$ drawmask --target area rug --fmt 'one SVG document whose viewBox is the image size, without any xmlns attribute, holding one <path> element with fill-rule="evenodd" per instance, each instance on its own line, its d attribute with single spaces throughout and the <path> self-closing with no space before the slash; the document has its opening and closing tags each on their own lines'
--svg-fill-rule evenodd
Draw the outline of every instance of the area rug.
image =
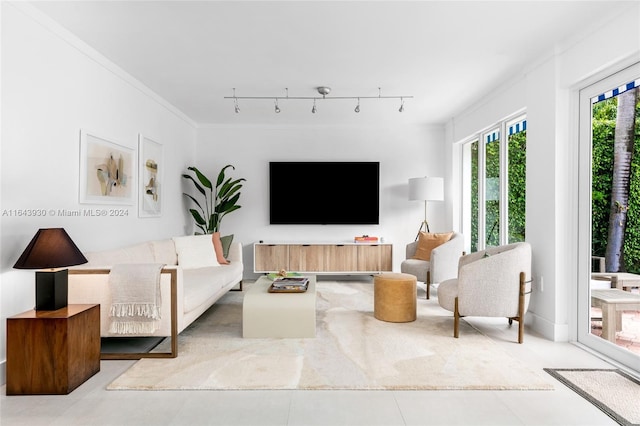
<svg viewBox="0 0 640 426">
<path fill-rule="evenodd" d="M 597 407 L 621 425 L 628 426 L 640 426 L 640 381 L 629 375 L 617 369 L 548 369 L 544 370 Z"/>
<path fill-rule="evenodd" d="M 508 353 L 496 343 L 462 320 L 460 326 L 460 339 L 453 338 L 453 317 L 433 300 L 418 299 L 417 321 L 405 323 L 391 323 L 374 319 L 372 282 L 336 281 L 318 281 L 317 286 L 317 325 L 315 338 L 242 338 L 242 292 L 229 292 L 179 335 L 179 353 L 176 359 L 141 359 L 108 386 L 109 390 L 140 390 L 237 389 L 378 389 L 435 390 L 439 389 L 552 390 L 554 380 L 541 370 L 534 370 Z M 168 342 L 163 342 L 156 350 L 167 351 Z"/>
</svg>

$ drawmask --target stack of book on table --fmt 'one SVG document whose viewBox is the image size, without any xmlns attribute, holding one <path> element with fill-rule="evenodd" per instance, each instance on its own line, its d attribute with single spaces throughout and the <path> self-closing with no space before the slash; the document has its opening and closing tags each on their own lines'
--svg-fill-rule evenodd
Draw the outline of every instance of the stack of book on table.
<svg viewBox="0 0 640 426">
<path fill-rule="evenodd" d="M 364 235 L 362 236 L 358 236 L 354 237 L 354 242 L 357 243 L 375 243 L 379 241 L 379 238 L 375 236 Z"/>
<path fill-rule="evenodd" d="M 303 292 L 307 290 L 308 286 L 309 279 L 306 277 L 279 277 L 274 280 L 269 289 L 269 292 Z"/>
</svg>

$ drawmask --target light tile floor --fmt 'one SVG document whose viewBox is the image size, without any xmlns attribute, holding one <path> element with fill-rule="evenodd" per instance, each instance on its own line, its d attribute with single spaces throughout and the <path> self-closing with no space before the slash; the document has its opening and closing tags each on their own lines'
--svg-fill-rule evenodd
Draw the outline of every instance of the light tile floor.
<svg viewBox="0 0 640 426">
<path fill-rule="evenodd" d="M 22 425 L 36 426 L 41 425 L 154 425 L 322 425 L 367 425 L 565 425 L 616 425 L 613 420 L 574 392 L 550 378 L 555 387 L 552 391 L 271 391 L 106 391 L 106 386 L 129 367 L 134 361 L 101 361 L 101 371 L 67 396 L 7 396 L 3 385 L 0 397 L 0 422 L 1 426 Z M 611 368 L 615 367 L 574 344 L 551 342 L 527 331 L 523 345 L 516 344 L 517 327 L 509 328 L 502 319 L 469 319 L 473 325 L 492 338 L 506 350 L 535 368 Z M 419 303 L 438 303 L 433 300 L 419 299 Z"/>
</svg>

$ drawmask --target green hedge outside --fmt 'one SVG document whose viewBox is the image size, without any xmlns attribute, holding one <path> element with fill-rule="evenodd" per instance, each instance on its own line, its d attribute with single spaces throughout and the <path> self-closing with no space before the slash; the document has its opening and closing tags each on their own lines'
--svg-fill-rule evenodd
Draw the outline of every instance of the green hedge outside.
<svg viewBox="0 0 640 426">
<path fill-rule="evenodd" d="M 508 243 L 516 242 L 525 240 L 526 209 L 526 131 L 522 131 L 509 136 L 508 141 Z M 478 142 L 472 142 L 471 150 L 471 252 L 477 251 L 478 229 Z M 486 213 L 486 246 L 499 246 L 499 202 L 495 200 L 487 200 L 485 205 Z M 487 178 L 498 178 L 500 173 L 499 154 L 499 141 L 485 143 L 486 171 Z"/>
<path fill-rule="evenodd" d="M 592 208 L 592 255 L 604 257 L 607 245 L 611 190 L 612 186 L 613 160 L 614 140 L 617 109 L 617 97 L 594 104 L 592 114 Z M 640 116 L 640 101 L 636 106 L 636 118 L 634 148 L 631 170 L 629 200 L 629 205 L 620 270 L 633 273 L 640 273 L 640 209 L 640 179 L 635 178 L 640 175 L 640 129 L 638 117 Z"/>
</svg>

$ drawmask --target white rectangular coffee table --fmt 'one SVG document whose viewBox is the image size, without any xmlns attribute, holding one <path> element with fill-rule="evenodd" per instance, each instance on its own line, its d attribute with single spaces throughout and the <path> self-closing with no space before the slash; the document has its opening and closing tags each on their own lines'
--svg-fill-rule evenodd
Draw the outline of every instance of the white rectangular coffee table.
<svg viewBox="0 0 640 426">
<path fill-rule="evenodd" d="M 269 293 L 268 289 L 273 281 L 263 275 L 254 283 L 244 295 L 243 304 L 243 338 L 297 338 L 316 337 L 316 276 L 308 276 L 309 280 L 308 289 L 303 293 Z"/>
</svg>

